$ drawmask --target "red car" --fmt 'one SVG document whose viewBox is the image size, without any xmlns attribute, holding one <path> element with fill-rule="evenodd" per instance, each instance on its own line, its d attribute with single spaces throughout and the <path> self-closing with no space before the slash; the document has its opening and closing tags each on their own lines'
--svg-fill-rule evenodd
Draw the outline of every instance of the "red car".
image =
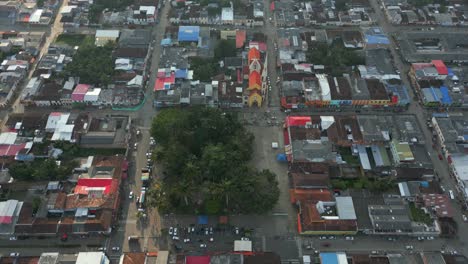
<svg viewBox="0 0 468 264">
<path fill-rule="evenodd" d="M 443 156 L 440 154 L 438 154 L 438 156 L 439 160 L 443 160 Z"/>
</svg>

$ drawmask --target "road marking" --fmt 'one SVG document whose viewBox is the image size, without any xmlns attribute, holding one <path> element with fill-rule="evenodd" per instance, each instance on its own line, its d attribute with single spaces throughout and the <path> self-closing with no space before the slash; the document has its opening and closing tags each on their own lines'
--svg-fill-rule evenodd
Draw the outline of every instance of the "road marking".
<svg viewBox="0 0 468 264">
<path fill-rule="evenodd" d="M 272 213 L 273 216 L 288 216 L 288 213 Z"/>
</svg>

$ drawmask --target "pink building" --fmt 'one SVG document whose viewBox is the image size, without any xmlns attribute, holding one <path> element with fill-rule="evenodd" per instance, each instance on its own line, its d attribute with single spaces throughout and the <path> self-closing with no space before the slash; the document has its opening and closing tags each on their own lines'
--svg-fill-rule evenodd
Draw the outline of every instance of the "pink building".
<svg viewBox="0 0 468 264">
<path fill-rule="evenodd" d="M 74 90 L 71 96 L 72 101 L 75 102 L 83 102 L 86 94 L 88 91 L 90 87 L 90 85 L 86 84 L 78 84 Z"/>
</svg>

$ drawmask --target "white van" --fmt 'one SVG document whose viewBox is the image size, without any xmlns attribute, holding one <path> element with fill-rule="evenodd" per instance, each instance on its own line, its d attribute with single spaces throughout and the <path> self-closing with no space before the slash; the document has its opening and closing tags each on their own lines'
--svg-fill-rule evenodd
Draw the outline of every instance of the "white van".
<svg viewBox="0 0 468 264">
<path fill-rule="evenodd" d="M 456 199 L 455 198 L 454 194 L 452 190 L 449 190 L 449 195 L 452 200 Z"/>
</svg>

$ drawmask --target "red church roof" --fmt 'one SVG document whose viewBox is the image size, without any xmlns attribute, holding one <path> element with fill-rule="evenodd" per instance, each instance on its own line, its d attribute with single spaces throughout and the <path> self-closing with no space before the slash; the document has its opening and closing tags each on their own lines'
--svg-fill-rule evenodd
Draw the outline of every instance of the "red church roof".
<svg viewBox="0 0 468 264">
<path fill-rule="evenodd" d="M 255 59 L 260 59 L 260 53 L 258 49 L 256 48 L 251 48 L 249 51 L 248 55 L 248 59 L 249 63 L 249 65 L 251 61 Z"/>
<path fill-rule="evenodd" d="M 254 71 L 250 73 L 249 78 L 249 88 L 252 87 L 254 87 L 256 85 L 261 86 L 261 77 L 259 73 L 256 71 Z"/>
</svg>

